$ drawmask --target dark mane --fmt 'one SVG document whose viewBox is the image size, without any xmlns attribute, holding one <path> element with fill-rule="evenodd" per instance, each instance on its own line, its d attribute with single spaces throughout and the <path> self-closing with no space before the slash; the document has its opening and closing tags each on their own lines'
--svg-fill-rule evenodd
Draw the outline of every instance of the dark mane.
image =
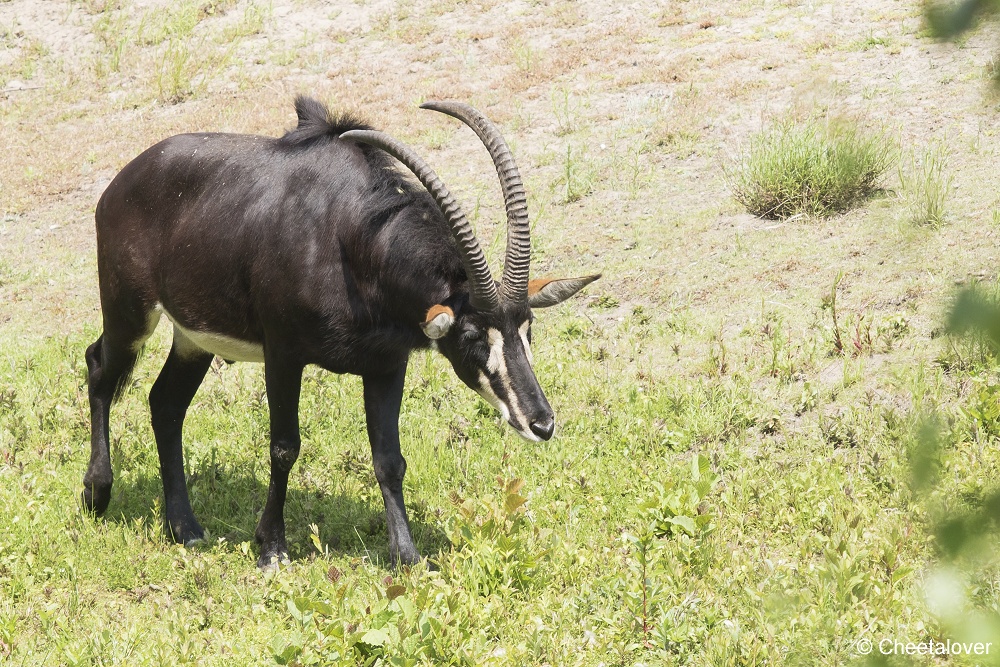
<svg viewBox="0 0 1000 667">
<path fill-rule="evenodd" d="M 435 216 L 437 209 L 430 197 L 423 188 L 400 171 L 395 160 L 383 151 L 366 144 L 359 144 L 360 148 L 371 169 L 372 184 L 368 191 L 362 195 L 364 199 L 360 207 L 367 219 L 367 227 L 377 231 L 396 212 L 414 203 L 415 198 Z M 350 130 L 369 130 L 376 129 L 349 113 L 334 114 L 321 101 L 300 94 L 294 101 L 298 120 L 297 128 L 289 131 L 278 140 L 279 144 L 288 148 L 301 149 L 325 143 Z"/>
<path fill-rule="evenodd" d="M 336 137 L 345 132 L 356 129 L 367 130 L 373 129 L 371 126 L 348 113 L 334 115 L 324 104 L 313 98 L 301 95 L 295 98 L 295 107 L 298 120 L 297 128 L 289 131 L 278 140 L 280 144 L 291 147 L 305 146 L 321 140 L 326 140 Z"/>
</svg>

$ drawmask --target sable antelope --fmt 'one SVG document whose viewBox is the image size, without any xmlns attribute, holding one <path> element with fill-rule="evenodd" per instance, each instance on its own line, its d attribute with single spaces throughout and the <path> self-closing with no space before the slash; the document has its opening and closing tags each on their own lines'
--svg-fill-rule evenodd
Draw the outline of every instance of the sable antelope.
<svg viewBox="0 0 1000 667">
<path fill-rule="evenodd" d="M 420 559 L 409 528 L 401 487 L 406 465 L 400 451 L 398 420 L 408 356 L 413 349 L 434 347 L 450 360 L 459 378 L 497 408 L 518 433 L 529 440 L 548 440 L 554 432 L 554 416 L 531 368 L 531 308 L 557 305 L 600 276 L 529 281 L 529 226 L 524 188 L 512 155 L 496 126 L 471 106 L 449 101 L 422 105 L 461 120 L 477 133 L 492 156 L 501 182 L 508 219 L 508 240 L 502 281 L 496 284 L 466 216 L 433 171 L 409 147 L 347 115 L 333 116 L 319 101 L 297 97 L 298 127 L 279 138 L 215 133 L 179 134 L 154 145 L 124 167 L 102 195 L 96 210 L 98 266 L 104 332 L 86 351 L 92 424 L 91 455 L 81 498 L 86 508 L 99 515 L 107 509 L 113 482 L 109 448 L 109 408 L 128 382 L 141 348 L 164 314 L 173 325 L 173 346 L 148 398 L 163 482 L 166 530 L 175 541 L 189 543 L 205 536 L 192 512 L 183 471 L 182 422 L 215 354 L 227 360 L 263 362 L 270 417 L 270 481 L 265 507 L 255 532 L 262 569 L 288 560 L 283 512 L 289 472 L 299 453 L 298 401 L 303 368 L 312 363 L 332 372 L 360 375 L 375 473 L 385 502 L 391 563 L 412 563 Z M 387 155 L 395 157 L 417 176 L 426 191 L 404 177 Z"/>
</svg>

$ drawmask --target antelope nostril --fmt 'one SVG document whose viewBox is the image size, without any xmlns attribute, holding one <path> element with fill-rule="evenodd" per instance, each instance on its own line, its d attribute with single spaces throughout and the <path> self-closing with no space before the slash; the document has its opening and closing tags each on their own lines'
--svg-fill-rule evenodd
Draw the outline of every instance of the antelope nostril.
<svg viewBox="0 0 1000 667">
<path fill-rule="evenodd" d="M 552 436 L 554 432 L 554 421 L 551 417 L 547 417 L 540 420 L 534 421 L 530 424 L 531 431 L 537 436 L 543 440 L 549 440 Z"/>
</svg>

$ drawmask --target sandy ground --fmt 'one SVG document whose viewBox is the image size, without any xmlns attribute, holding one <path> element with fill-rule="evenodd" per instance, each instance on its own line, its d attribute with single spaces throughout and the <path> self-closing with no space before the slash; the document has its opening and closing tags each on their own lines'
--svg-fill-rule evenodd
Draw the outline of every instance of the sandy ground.
<svg viewBox="0 0 1000 667">
<path fill-rule="evenodd" d="M 91 212 L 104 186 L 129 159 L 162 137 L 179 132 L 209 130 L 278 134 L 293 124 L 291 98 L 302 91 L 358 113 L 418 147 L 459 194 L 495 254 L 502 246 L 501 213 L 488 159 L 470 132 L 416 107 L 425 98 L 470 100 L 503 125 L 527 179 L 535 224 L 536 274 L 604 270 L 606 277 L 590 298 L 613 297 L 621 306 L 590 313 L 610 326 L 640 304 L 664 323 L 680 314 L 697 322 L 703 337 L 733 341 L 766 310 L 778 309 L 799 333 L 819 326 L 821 300 L 840 271 L 843 308 L 858 313 L 905 314 L 924 341 L 939 322 L 942 305 L 956 282 L 996 275 L 995 103 L 987 82 L 995 57 L 993 38 L 983 33 L 958 46 L 940 45 L 923 36 L 919 3 L 898 1 L 815 3 L 630 2 L 360 1 L 352 3 L 277 2 L 262 11 L 259 29 L 227 38 L 226 33 L 250 22 L 256 4 L 206 3 L 195 28 L 177 38 L 151 39 L 155 26 L 172 24 L 168 3 L 60 2 L 13 0 L 0 3 L 0 221 L 0 337 L 9 340 L 36 340 L 53 332 L 99 326 Z M 946 147 L 956 188 L 949 202 L 949 224 L 937 232 L 908 226 L 894 173 L 886 177 L 887 195 L 864 208 L 829 220 L 766 222 L 739 211 L 726 186 L 722 168 L 751 135 L 777 119 L 823 115 L 850 118 L 898 137 L 905 158 L 938 143 Z M 193 93 L 165 101 L 161 83 L 177 44 L 189 49 Z M 117 71 L 108 66 L 115 44 L 125 44 Z M 663 349 L 676 342 L 666 334 Z"/>
</svg>

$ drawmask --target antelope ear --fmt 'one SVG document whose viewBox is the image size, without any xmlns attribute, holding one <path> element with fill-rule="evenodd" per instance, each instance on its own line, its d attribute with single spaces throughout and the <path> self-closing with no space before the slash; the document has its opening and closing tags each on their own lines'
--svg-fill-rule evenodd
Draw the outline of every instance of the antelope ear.
<svg viewBox="0 0 1000 667">
<path fill-rule="evenodd" d="M 540 308 L 549 307 L 560 303 L 571 297 L 587 285 L 601 277 L 601 273 L 584 277 L 561 279 L 539 279 L 528 281 L 528 305 L 533 308 Z"/>
<path fill-rule="evenodd" d="M 433 340 L 439 339 L 447 334 L 454 322 L 454 313 L 451 308 L 439 304 L 431 307 L 428 311 L 425 321 L 420 326 L 427 337 Z"/>
</svg>

